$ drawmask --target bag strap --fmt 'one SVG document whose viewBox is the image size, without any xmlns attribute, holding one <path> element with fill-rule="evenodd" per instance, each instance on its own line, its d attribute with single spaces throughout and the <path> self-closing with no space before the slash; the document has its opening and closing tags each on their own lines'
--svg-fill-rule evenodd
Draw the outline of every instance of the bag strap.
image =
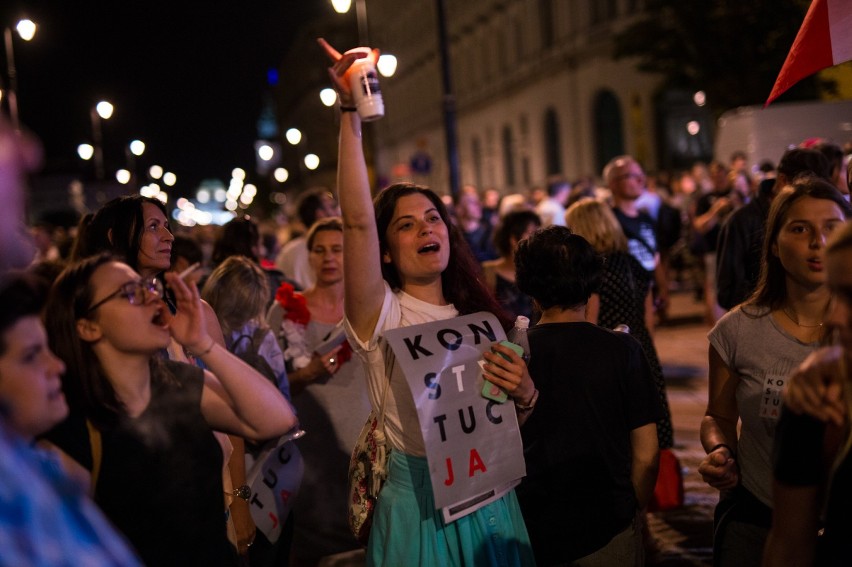
<svg viewBox="0 0 852 567">
<path fill-rule="evenodd" d="M 86 422 L 91 449 L 92 457 L 91 484 L 92 492 L 93 495 L 97 485 L 102 461 L 102 441 L 100 432 L 88 418 Z"/>
<path fill-rule="evenodd" d="M 384 374 L 387 379 L 383 389 L 383 392 L 378 414 L 377 425 L 373 434 L 376 445 L 376 457 L 373 464 L 369 490 L 373 496 L 377 496 L 383 483 L 387 476 L 387 455 L 386 438 L 384 428 L 385 414 L 387 395 L 390 388 L 390 382 L 392 375 L 391 371 L 395 362 L 395 357 L 389 346 L 385 344 L 384 356 L 385 360 L 385 369 Z"/>
</svg>

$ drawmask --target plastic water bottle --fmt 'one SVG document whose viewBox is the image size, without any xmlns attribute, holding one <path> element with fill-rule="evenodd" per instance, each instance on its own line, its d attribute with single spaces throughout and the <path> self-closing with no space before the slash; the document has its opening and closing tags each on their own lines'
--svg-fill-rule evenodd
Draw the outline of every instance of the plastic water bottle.
<svg viewBox="0 0 852 567">
<path fill-rule="evenodd" d="M 530 359 L 530 350 L 527 332 L 529 327 L 529 318 L 522 316 L 517 316 L 513 329 L 508 334 L 507 339 L 511 342 L 523 348 L 524 353 L 522 356 L 523 360 L 528 364 Z"/>
</svg>

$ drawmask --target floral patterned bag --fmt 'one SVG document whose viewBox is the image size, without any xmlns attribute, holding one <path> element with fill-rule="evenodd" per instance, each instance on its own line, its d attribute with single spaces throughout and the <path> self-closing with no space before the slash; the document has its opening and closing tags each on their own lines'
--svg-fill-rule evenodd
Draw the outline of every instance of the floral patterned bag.
<svg viewBox="0 0 852 567">
<path fill-rule="evenodd" d="M 372 519 L 379 493 L 386 478 L 387 450 L 383 426 L 384 410 L 379 413 L 371 412 L 356 442 L 350 461 L 348 474 L 349 478 L 349 512 L 348 517 L 350 529 L 357 540 L 363 545 L 367 545 L 372 524 Z"/>
<path fill-rule="evenodd" d="M 384 429 L 385 405 L 390 384 L 391 368 L 394 358 L 388 348 L 385 354 L 385 375 L 388 379 L 383 391 L 381 403 L 378 412 L 374 409 L 370 413 L 359 435 L 352 453 L 348 472 L 349 482 L 349 508 L 348 519 L 351 532 L 362 545 L 367 546 L 372 525 L 372 520 L 380 491 L 387 477 L 387 466 L 388 452 Z"/>
</svg>

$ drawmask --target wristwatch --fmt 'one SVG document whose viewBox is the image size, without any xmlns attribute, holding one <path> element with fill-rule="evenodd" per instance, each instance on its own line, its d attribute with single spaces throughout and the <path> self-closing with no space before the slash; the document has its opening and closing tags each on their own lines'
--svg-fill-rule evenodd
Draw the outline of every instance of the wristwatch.
<svg viewBox="0 0 852 567">
<path fill-rule="evenodd" d="M 250 500 L 252 494 L 251 489 L 248 485 L 245 484 L 233 490 L 229 495 L 240 498 L 246 501 Z"/>
</svg>

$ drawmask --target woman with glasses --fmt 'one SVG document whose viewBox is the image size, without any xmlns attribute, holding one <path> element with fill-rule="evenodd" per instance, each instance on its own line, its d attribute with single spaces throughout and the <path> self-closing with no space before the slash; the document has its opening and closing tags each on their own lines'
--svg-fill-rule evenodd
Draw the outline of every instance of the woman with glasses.
<svg viewBox="0 0 852 567">
<path fill-rule="evenodd" d="M 282 435 L 297 422 L 287 402 L 274 385 L 215 341 L 206 329 L 199 291 L 171 273 L 165 274 L 178 308 L 173 316 L 162 299 L 162 282 L 141 276 L 129 266 L 102 254 L 68 267 L 54 285 L 47 307 L 47 327 L 50 347 L 68 366 L 62 383 L 72 415 L 47 438 L 90 474 L 94 498 L 117 528 L 125 534 L 147 565 L 235 565 L 235 557 L 228 544 L 223 519 L 222 452 L 213 433 L 213 429 L 258 441 Z M 172 339 L 202 361 L 209 370 L 161 358 L 157 355 Z"/>
<path fill-rule="evenodd" d="M 145 278 L 158 278 L 163 284 L 163 275 L 170 267 L 174 240 L 164 204 L 157 199 L 138 195 L 117 197 L 103 205 L 86 224 L 82 223 L 73 260 L 77 260 L 106 252 L 121 259 Z M 241 555 L 248 554 L 248 547 L 255 537 L 255 527 L 250 517 L 247 500 L 239 498 L 229 499 L 227 519 L 232 541 Z M 245 470 L 242 458 L 233 458 L 234 454 L 241 455 L 243 451 L 243 440 L 217 433 L 227 464 L 223 472 L 223 487 L 228 492 L 245 485 Z M 224 347 L 225 342 L 214 311 L 207 302 L 202 301 L 206 330 L 217 343 Z M 176 361 L 191 362 L 204 367 L 203 362 L 193 357 L 172 340 L 160 355 Z M 166 286 L 162 297 L 172 314 L 176 313 L 177 306 L 171 290 Z"/>
</svg>

